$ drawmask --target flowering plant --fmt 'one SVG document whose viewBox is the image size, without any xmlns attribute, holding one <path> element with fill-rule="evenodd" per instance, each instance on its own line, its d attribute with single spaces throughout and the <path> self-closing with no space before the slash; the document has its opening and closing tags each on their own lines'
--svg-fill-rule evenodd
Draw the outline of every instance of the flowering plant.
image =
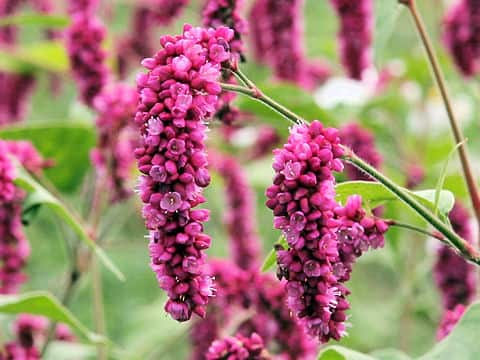
<svg viewBox="0 0 480 360">
<path fill-rule="evenodd" d="M 474 359 L 480 350 L 476 335 L 480 304 L 475 302 L 478 292 L 480 197 L 476 171 L 477 133 L 473 119 L 480 60 L 480 3 L 476 0 L 459 0 L 449 6 L 418 4 L 416 0 L 334 0 L 321 2 L 302 0 L 134 0 L 116 6 L 101 0 L 67 0 L 64 5 L 51 0 L 2 1 L 0 9 L 0 109 L 0 311 L 6 332 L 0 339 L 0 359 L 228 359 L 248 360 L 339 359 Z"/>
</svg>

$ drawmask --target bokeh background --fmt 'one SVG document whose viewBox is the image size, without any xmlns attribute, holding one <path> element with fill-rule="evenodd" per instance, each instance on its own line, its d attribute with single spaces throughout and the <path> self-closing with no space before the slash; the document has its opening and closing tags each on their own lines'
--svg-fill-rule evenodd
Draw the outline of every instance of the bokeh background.
<svg viewBox="0 0 480 360">
<path fill-rule="evenodd" d="M 399 8 L 394 0 L 376 0 L 375 57 L 377 72 L 372 71 L 371 80 L 360 83 L 346 79 L 337 54 L 337 18 L 327 0 L 305 0 L 305 44 L 308 57 L 325 59 L 334 69 L 333 77 L 317 90 L 308 93 L 296 87 L 273 80 L 269 69 L 249 60 L 242 68 L 265 91 L 306 118 L 316 118 L 333 127 L 356 120 L 376 133 L 376 143 L 384 158 L 383 171 L 401 184 L 405 183 L 405 169 L 410 163 L 425 167 L 426 178 L 419 188 L 434 188 L 447 156 L 453 146 L 446 115 L 415 30 L 407 13 Z M 441 313 L 440 299 L 432 280 L 432 268 L 436 243 L 414 233 L 393 229 L 388 233 L 385 248 L 364 254 L 357 264 L 348 287 L 352 290 L 349 335 L 341 343 L 365 353 L 380 348 L 398 348 L 411 355 L 421 355 L 435 343 L 435 334 Z M 103 271 L 104 297 L 108 336 L 135 359 L 187 359 L 189 325 L 173 322 L 163 310 L 164 297 L 149 266 L 146 233 L 141 217 L 139 200 L 134 196 L 128 202 L 110 207 L 102 220 L 101 230 L 105 235 L 104 247 L 128 278 L 121 283 L 107 271 Z M 25 124 L 45 129 L 44 136 L 35 140 L 45 154 L 60 159 L 65 166 L 46 173 L 51 179 L 63 179 L 63 192 L 70 204 L 83 214 L 89 214 L 84 185 L 93 182 L 93 172 L 88 159 L 88 150 L 96 143 L 93 130 L 94 114 L 78 102 L 74 83 L 65 68 L 66 57 L 62 48 L 41 48 L 42 34 L 33 26 L 23 25 L 21 29 L 21 46 L 31 50 L 28 60 L 39 64 L 35 71 L 38 81 Z M 46 289 L 59 295 L 69 262 L 64 238 L 76 239 L 49 210 L 43 208 L 26 230 L 33 250 L 27 271 L 30 279 L 23 290 Z M 478 112 L 479 82 L 475 79 L 467 81 L 459 75 L 441 43 L 441 23 L 448 1 L 419 1 L 420 10 L 426 19 L 429 32 L 433 37 L 455 106 L 468 140 L 474 163 L 478 166 L 480 150 Z M 244 165 L 256 194 L 258 228 L 266 255 L 278 238 L 279 232 L 272 229 L 272 214 L 264 205 L 264 191 L 271 181 L 271 154 Z M 277 127 L 284 137 L 288 126 L 278 116 L 251 100 L 239 98 L 237 102 L 242 109 L 258 113 L 257 118 L 235 136 L 232 146 L 222 145 L 216 124 L 212 124 L 209 141 L 227 151 L 239 154 L 250 144 L 257 125 L 265 122 Z M 222 222 L 224 201 L 222 179 L 214 174 L 212 185 L 206 190 L 207 206 L 213 213 L 205 231 L 213 237 L 213 245 L 207 254 L 212 257 L 225 257 L 228 239 Z M 110 30 L 106 47 L 113 51 L 116 38 L 127 30 L 133 1 L 104 1 L 100 14 Z M 71 310 L 88 328 L 93 328 L 91 279 L 88 275 L 82 278 L 71 302 Z M 200 24 L 200 1 L 193 0 L 174 25 L 158 29 L 158 34 L 178 33 L 185 22 Z M 87 345 L 51 348 L 48 359 L 94 358 L 94 348 Z M 461 199 L 467 196 L 455 156 L 448 167 L 444 186 Z M 386 215 L 422 225 L 422 221 L 399 203 L 386 207 Z M 59 95 L 50 94 L 48 65 L 59 69 L 62 85 Z M 56 133 L 54 129 L 59 123 L 85 126 L 85 133 Z M 386 68 L 393 76 L 380 92 L 373 90 L 378 74 Z M 7 337 L 12 317 L 2 316 L 2 326 Z M 136 72 L 142 71 L 138 65 L 125 80 L 133 85 Z M 21 138 L 24 133 L 6 130 L 2 135 Z M 60 14 L 65 4 L 58 2 Z M 109 64 L 114 67 L 114 55 Z"/>
</svg>

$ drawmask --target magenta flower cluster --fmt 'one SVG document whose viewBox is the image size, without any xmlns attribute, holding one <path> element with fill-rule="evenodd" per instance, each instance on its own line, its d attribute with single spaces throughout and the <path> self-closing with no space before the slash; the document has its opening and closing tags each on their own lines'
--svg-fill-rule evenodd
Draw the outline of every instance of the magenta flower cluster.
<svg viewBox="0 0 480 360">
<path fill-rule="evenodd" d="M 244 48 L 242 37 L 247 33 L 247 24 L 240 12 L 244 2 L 243 0 L 206 0 L 202 13 L 203 21 L 203 26 L 217 28 L 222 26 L 226 26 L 230 28 L 234 31 L 234 37 L 230 44 L 232 54 L 239 57 L 237 60 L 243 56 Z"/>
<path fill-rule="evenodd" d="M 296 316 L 304 320 L 310 334 L 317 337 L 322 341 L 327 341 L 331 338 L 340 339 L 346 332 L 344 322 L 346 318 L 345 311 L 350 307 L 345 297 L 349 292 L 339 282 L 333 271 L 333 266 L 338 260 L 338 243 L 336 233 L 339 224 L 334 217 L 334 211 L 336 207 L 333 171 L 343 171 L 343 165 L 340 159 L 343 153 L 337 130 L 332 128 L 325 129 L 319 121 L 314 121 L 310 126 L 304 125 L 295 126 L 292 130 L 287 144 L 281 149 L 276 149 L 273 166 L 276 173 L 272 186 L 267 189 L 267 206 L 274 211 L 274 227 L 282 230 L 289 245 L 289 250 L 279 250 L 277 254 L 279 277 L 287 279 L 288 306 Z"/>
<path fill-rule="evenodd" d="M 287 298 L 284 285 L 269 274 L 260 274 L 257 269 L 243 270 L 228 260 L 215 260 L 209 262 L 211 274 L 215 277 L 217 291 L 214 299 L 210 302 L 208 310 L 209 316 L 195 323 L 191 335 L 193 349 L 191 359 L 196 360 L 204 359 L 205 354 L 212 341 L 220 337 L 223 330 L 232 328 L 232 323 L 239 322 L 235 328 L 237 333 L 247 336 L 253 333 L 257 333 L 264 339 L 265 345 L 278 359 L 291 360 L 299 358 L 307 360 L 315 358 L 317 351 L 317 343 L 307 335 L 304 327 L 290 311 L 286 306 Z M 243 319 L 240 323 L 238 319 Z"/>
<path fill-rule="evenodd" d="M 95 15 L 95 12 L 98 6 L 98 0 L 69 0 L 69 6 L 71 22 L 65 33 L 67 51 L 70 59 L 73 76 L 77 84 L 81 99 L 87 106 L 92 106 L 94 98 L 100 93 L 107 81 L 108 75 L 108 70 L 105 63 L 106 53 L 101 47 L 106 35 L 105 27 Z"/>
<path fill-rule="evenodd" d="M 9 294 L 17 292 L 19 287 L 26 279 L 26 277 L 22 270 L 30 253 L 30 248 L 27 240 L 22 230 L 21 215 L 21 202 L 24 196 L 24 192 L 16 187 L 13 182 L 16 176 L 15 170 L 6 143 L 0 140 L 0 294 Z"/>
<path fill-rule="evenodd" d="M 465 77 L 470 77 L 476 75 L 480 70 L 480 25 L 480 5 L 478 0 L 460 0 L 452 5 L 448 10 L 444 18 L 444 27 L 443 38 L 445 45 L 451 54 L 457 67 Z"/>
<path fill-rule="evenodd" d="M 13 74 L 0 72 L 0 92 L 2 96 L 0 99 L 0 126 L 17 122 L 23 120 L 28 109 L 28 100 L 33 92 L 35 85 L 35 79 L 33 75 L 29 74 Z"/>
<path fill-rule="evenodd" d="M 251 336 L 247 337 L 240 334 L 232 337 L 227 337 L 221 340 L 217 340 L 213 342 L 206 355 L 206 360 L 220 360 L 224 359 L 235 360 L 269 360 L 271 358 L 265 350 L 262 338 L 257 334 L 253 333 Z"/>
<path fill-rule="evenodd" d="M 18 161 L 29 171 L 37 174 L 49 163 L 43 160 L 36 150 L 30 143 L 23 141 L 18 142 L 0 141 L 0 294 L 9 294 L 16 293 L 22 283 L 26 281 L 26 275 L 22 272 L 30 253 L 30 246 L 23 232 L 22 225 L 22 202 L 25 196 L 25 192 L 16 186 L 13 182 L 16 176 L 15 169 L 12 160 L 14 158 Z"/>
<path fill-rule="evenodd" d="M 310 89 L 322 82 L 330 75 L 330 69 L 320 61 L 310 62 L 306 57 L 303 45 L 303 0 L 256 0 L 250 12 L 249 23 L 252 36 L 254 53 L 257 60 L 272 67 L 276 76 L 280 79 L 295 83 L 305 88 Z"/>
<path fill-rule="evenodd" d="M 232 62 L 235 67 L 237 63 L 244 60 L 244 50 L 243 37 L 247 30 L 247 24 L 240 13 L 243 4 L 243 0 L 207 0 L 204 5 L 202 13 L 202 18 L 203 26 L 217 28 L 223 26 L 231 28 L 234 32 L 234 36 L 230 44 L 230 51 L 232 55 Z M 217 107 L 216 117 L 227 127 L 222 128 L 228 138 L 228 132 L 234 129 L 230 126 L 235 124 L 241 114 L 238 108 L 232 105 L 232 103 L 236 97 L 236 94 L 232 92 L 221 92 Z M 222 82 L 236 84 L 236 80 L 233 74 L 227 70 L 222 73 Z"/>
<path fill-rule="evenodd" d="M 117 62 L 119 77 L 123 79 L 127 76 L 129 69 L 132 65 L 140 60 L 153 54 L 153 27 L 149 9 L 138 4 L 133 10 L 133 13 L 130 26 L 131 31 L 119 39 L 117 49 Z"/>
<path fill-rule="evenodd" d="M 249 285 L 259 289 L 252 294 L 252 298 L 256 314 L 239 327 L 246 334 L 254 332 L 258 333 L 264 340 L 271 352 L 275 354 L 275 358 L 286 360 L 302 359 L 309 360 L 315 359 L 318 352 L 318 345 L 316 341 L 307 334 L 307 330 L 303 323 L 299 322 L 297 317 L 292 315 L 290 309 L 286 306 L 288 302 L 288 295 L 285 288 L 285 283 L 279 281 L 273 276 L 269 274 L 256 274 Z"/>
<path fill-rule="evenodd" d="M 45 340 L 48 335 L 48 328 L 49 322 L 45 317 L 27 314 L 22 314 L 17 317 L 13 327 L 13 332 L 15 336 L 15 339 L 5 344 L 5 353 L 0 353 L 0 359 L 11 360 L 40 360 L 40 354 L 39 347 Z M 54 337 L 56 340 L 72 342 L 76 339 L 68 326 L 64 324 L 58 324 L 55 329 Z"/>
<path fill-rule="evenodd" d="M 156 24 L 161 25 L 167 25 L 169 24 L 180 15 L 182 10 L 189 4 L 189 0 L 141 0 L 144 6 L 149 9 L 151 18 Z"/>
<path fill-rule="evenodd" d="M 11 73 L 0 71 L 0 94 L 3 94 L 0 98 L 0 126 L 21 121 L 24 117 L 28 108 L 28 102 L 34 89 L 35 79 L 32 74 L 23 74 Z M 10 51 L 10 47 L 14 46 L 17 38 L 17 28 L 12 25 L 0 27 L 0 47 L 6 47 L 2 50 Z M 23 2 L 16 0 L 5 0 L 0 3 L 0 17 L 14 15 Z"/>
<path fill-rule="evenodd" d="M 257 159 L 270 154 L 274 147 L 280 142 L 281 138 L 279 134 L 275 128 L 267 125 L 259 127 L 257 131 L 257 136 L 249 152 L 249 159 Z"/>
<path fill-rule="evenodd" d="M 338 247 L 340 261 L 334 264 L 334 273 L 340 281 L 345 281 L 349 280 L 353 265 L 358 257 L 368 250 L 380 248 L 384 246 L 384 235 L 388 229 L 388 225 L 384 220 L 368 216 L 362 206 L 362 198 L 358 195 L 353 195 L 348 198 L 344 207 L 340 206 L 335 209 L 336 218 L 340 223 L 337 232 Z"/>
<path fill-rule="evenodd" d="M 22 345 L 26 347 L 33 345 L 45 340 L 49 330 L 49 320 L 43 316 L 27 314 L 22 314 L 17 317 L 13 327 L 14 332 Z M 55 329 L 54 337 L 56 340 L 63 341 L 72 342 L 76 340 L 75 336 L 72 332 L 69 326 L 63 323 L 57 323 Z"/>
<path fill-rule="evenodd" d="M 373 0 L 359 0 L 355 1 L 347 0 L 331 0 L 332 5 L 338 14 L 340 24 L 340 28 L 338 34 L 339 48 L 341 60 L 344 67 L 350 77 L 355 79 L 362 80 L 363 72 L 371 66 L 371 49 L 373 22 Z"/>
<path fill-rule="evenodd" d="M 210 274 L 215 278 L 216 294 L 209 304 L 207 318 L 195 323 L 191 335 L 193 348 L 191 360 L 203 360 L 207 351 L 213 341 L 221 336 L 222 332 L 232 327 L 232 323 L 238 323 L 233 330 L 245 336 L 257 333 L 263 338 L 266 348 L 271 349 L 279 359 L 292 360 L 297 358 L 312 359 L 317 349 L 315 342 L 307 336 L 304 327 L 293 317 L 285 305 L 287 300 L 284 286 L 270 275 L 259 273 L 259 261 L 261 254 L 261 243 L 255 231 L 255 205 L 253 192 L 248 183 L 239 163 L 229 156 L 214 153 L 209 155 L 209 165 L 223 175 L 226 195 L 225 217 L 230 246 L 230 255 L 233 260 L 211 260 L 208 264 Z"/>
<path fill-rule="evenodd" d="M 136 145 L 136 132 L 131 123 L 136 111 L 138 96 L 135 88 L 117 82 L 110 87 L 103 90 L 94 100 L 94 107 L 97 112 L 96 125 L 98 132 L 98 139 L 96 148 L 92 152 L 91 157 L 96 168 L 98 176 L 104 181 L 111 192 L 111 197 L 112 201 L 118 201 L 127 198 L 130 194 L 130 189 L 127 183 L 130 176 L 132 167 L 135 161 L 134 153 L 134 149 Z"/>
<path fill-rule="evenodd" d="M 215 286 L 216 290 L 215 297 L 210 300 L 208 307 L 208 316 L 195 322 L 192 328 L 190 339 L 192 345 L 191 360 L 203 360 L 208 349 L 214 340 L 220 337 L 221 332 L 238 312 L 249 308 L 252 304 L 249 285 L 251 278 L 248 271 L 243 270 L 229 260 L 211 259 L 207 262 L 208 269 L 208 273 L 215 278 Z"/>
<path fill-rule="evenodd" d="M 381 155 L 376 148 L 374 135 L 368 130 L 362 127 L 358 124 L 353 122 L 343 126 L 340 130 L 339 134 L 342 144 L 346 145 L 355 152 L 355 154 L 377 169 L 381 166 L 383 159 Z M 371 177 L 357 169 L 353 165 L 347 164 L 345 168 L 347 175 L 350 180 L 357 180 L 372 181 Z"/>
<path fill-rule="evenodd" d="M 405 170 L 406 176 L 406 188 L 411 189 L 415 188 L 423 182 L 425 178 L 425 170 L 422 166 L 412 163 L 407 165 Z"/>
<path fill-rule="evenodd" d="M 441 320 L 437 333 L 436 337 L 438 341 L 442 340 L 444 338 L 449 335 L 455 326 L 463 315 L 466 309 L 465 305 L 459 304 L 454 307 L 454 308 L 450 310 L 446 310 Z"/>
<path fill-rule="evenodd" d="M 181 15 L 182 11 L 188 4 L 189 0 L 143 0 L 137 1 L 132 11 L 133 14 L 130 27 L 131 31 L 120 39 L 117 50 L 118 67 L 118 71 L 121 78 L 125 78 L 130 67 L 130 65 L 137 64 L 140 59 L 150 56 L 155 51 L 151 48 L 154 44 L 154 36 L 156 31 L 159 26 L 166 26 L 170 24 Z"/>
<path fill-rule="evenodd" d="M 332 338 L 337 340 L 346 334 L 346 310 L 350 307 L 345 297 L 350 293 L 342 283 L 348 279 L 353 261 L 370 247 L 375 248 L 383 245 L 383 234 L 389 229 L 386 223 L 368 216 L 361 208 L 361 198 L 357 196 L 350 197 L 343 208 L 335 199 L 335 180 L 332 172 L 344 170 L 341 158 L 343 151 L 340 145 L 338 130 L 331 128 L 324 128 L 318 120 L 308 125 L 298 125 L 293 128 L 287 143 L 283 148 L 275 150 L 273 167 L 276 173 L 272 186 L 267 189 L 267 205 L 274 213 L 274 226 L 282 231 L 288 244 L 288 249 L 279 248 L 277 254 L 278 276 L 287 280 L 288 305 L 292 312 L 302 320 L 310 334 L 325 342 Z"/>
<path fill-rule="evenodd" d="M 225 27 L 207 30 L 185 25 L 183 34 L 178 36 L 165 36 L 160 39 L 162 49 L 152 58 L 144 59 L 142 63 L 149 71 L 137 77 L 139 104 L 135 119 L 142 135 L 141 144 L 135 151 L 139 169 L 142 174 L 139 187 L 141 199 L 145 204 L 143 212 L 147 227 L 150 231 L 150 245 L 151 265 L 156 274 L 161 288 L 168 292 L 169 299 L 164 309 L 176 320 L 183 321 L 190 319 L 192 311 L 203 318 L 208 298 L 213 295 L 213 280 L 204 270 L 205 255 L 203 251 L 210 246 L 210 237 L 203 233 L 203 222 L 208 221 L 208 210 L 194 208 L 205 201 L 201 190 L 209 184 L 210 178 L 207 168 L 207 156 L 204 142 L 206 127 L 204 122 L 215 112 L 218 98 L 221 88 L 217 81 L 220 76 L 221 63 L 230 61 L 229 43 L 233 38 L 233 31 Z"/>
<path fill-rule="evenodd" d="M 445 310 L 452 310 L 459 304 L 468 305 L 474 299 L 476 292 L 476 281 L 475 266 L 466 262 L 462 257 L 458 255 L 449 247 L 442 245 L 438 250 L 436 262 L 434 266 L 434 279 L 440 291 L 442 298 L 442 302 Z M 461 203 L 457 202 L 449 215 L 453 230 L 464 239 L 471 243 L 473 242 L 473 238 L 472 229 L 470 223 L 470 217 L 468 212 Z"/>
<path fill-rule="evenodd" d="M 225 187 L 226 209 L 224 219 L 229 236 L 232 258 L 233 262 L 243 269 L 251 269 L 260 266 L 260 259 L 259 257 L 261 253 L 260 244 L 256 231 L 255 198 L 253 191 L 249 185 L 246 176 L 240 164 L 232 156 L 225 156 L 218 154 L 210 154 L 209 159 L 211 167 L 217 170 L 223 178 L 225 183 Z"/>
</svg>

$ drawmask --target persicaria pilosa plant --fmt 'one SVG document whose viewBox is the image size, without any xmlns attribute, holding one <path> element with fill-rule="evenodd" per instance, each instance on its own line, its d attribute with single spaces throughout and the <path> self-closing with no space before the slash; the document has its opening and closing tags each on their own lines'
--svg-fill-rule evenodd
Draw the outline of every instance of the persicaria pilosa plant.
<svg viewBox="0 0 480 360">
<path fill-rule="evenodd" d="M 116 4 L 98 0 L 57 2 L 0 0 L 0 296 L 0 312 L 4 321 L 0 359 L 31 359 L 75 357 L 215 360 L 367 358 L 388 357 L 397 350 L 373 351 L 380 346 L 393 345 L 425 359 L 458 357 L 458 342 L 470 356 L 479 352 L 474 325 L 480 314 L 478 291 L 480 200 L 475 162 L 468 154 L 478 139 L 473 129 L 475 84 L 480 54 L 480 3 L 476 0 L 458 0 L 441 11 L 430 11 L 427 28 L 421 14 L 434 5 L 411 0 L 386 1 L 228 0 L 139 0 Z M 396 26 L 398 6 L 408 13 L 421 41 L 417 44 L 405 22 Z M 372 354 L 364 355 L 336 344 L 339 340 Z M 446 83 L 458 78 L 470 86 L 455 84 L 452 98 Z M 438 38 L 430 38 L 430 26 L 437 26 Z M 448 121 L 454 143 L 442 123 Z M 430 65 L 434 82 L 426 76 Z M 468 144 L 462 128 L 470 131 Z"/>
</svg>

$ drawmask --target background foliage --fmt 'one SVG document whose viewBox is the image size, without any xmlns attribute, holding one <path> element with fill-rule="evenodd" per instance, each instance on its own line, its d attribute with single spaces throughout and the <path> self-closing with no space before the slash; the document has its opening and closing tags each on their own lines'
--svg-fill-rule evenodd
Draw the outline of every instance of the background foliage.
<svg viewBox="0 0 480 360">
<path fill-rule="evenodd" d="M 375 131 L 378 145 L 385 158 L 384 172 L 400 183 L 404 182 L 403 162 L 407 161 L 425 166 L 427 177 L 421 188 L 435 188 L 445 160 L 453 145 L 448 129 L 448 122 L 415 31 L 406 12 L 397 7 L 395 0 L 376 0 L 375 60 L 378 67 L 391 66 L 398 74 L 383 92 L 353 104 L 348 101 L 331 106 L 322 99 L 335 96 L 325 87 L 313 95 L 289 85 L 270 82 L 268 69 L 248 62 L 243 69 L 268 94 L 309 119 L 317 118 L 328 124 L 338 126 L 354 118 Z M 432 282 L 433 243 L 421 236 L 393 229 L 388 234 L 385 249 L 365 254 L 359 261 L 349 286 L 352 291 L 349 335 L 340 344 L 364 353 L 383 348 L 396 348 L 416 358 L 432 348 L 440 314 L 440 300 Z M 73 83 L 67 72 L 68 67 L 63 47 L 58 44 L 42 44 L 38 30 L 39 22 L 26 17 L 17 20 L 21 27 L 21 49 L 13 54 L 0 54 L 0 68 L 35 70 L 39 79 L 27 123 L 19 128 L 0 130 L 0 138 L 30 138 L 44 156 L 56 159 L 57 166 L 46 172 L 47 179 L 58 187 L 78 212 L 88 214 L 87 197 L 81 185 L 82 181 L 93 181 L 87 154 L 95 142 L 92 113 L 77 102 Z M 187 353 L 188 324 L 177 324 L 164 314 L 162 294 L 148 265 L 149 260 L 138 198 L 134 197 L 127 203 L 110 207 L 101 226 L 106 239 L 104 248 L 126 277 L 126 282 L 119 282 L 112 273 L 103 268 L 103 275 L 108 337 L 118 344 L 121 358 L 183 359 Z M 29 281 L 23 290 L 47 290 L 59 295 L 59 284 L 64 283 L 68 257 L 64 239 L 74 236 L 51 211 L 43 207 L 35 219 L 26 229 L 32 247 L 32 255 L 28 267 Z M 478 110 L 478 81 L 464 82 L 440 45 L 440 21 L 444 8 L 441 1 L 424 1 L 419 4 L 435 40 L 457 110 L 468 138 L 468 145 L 472 154 L 480 154 L 479 124 L 474 117 Z M 328 58 L 338 76 L 342 76 L 336 53 L 336 18 L 327 1 L 306 0 L 306 41 L 309 56 Z M 246 165 L 249 178 L 257 193 L 257 221 L 266 254 L 280 235 L 272 229 L 272 215 L 264 206 L 264 190 L 271 180 L 271 158 L 267 157 Z M 226 256 L 226 236 L 222 226 L 223 191 L 220 177 L 213 176 L 213 185 L 206 190 L 207 205 L 213 212 L 206 230 L 214 240 L 209 256 Z M 89 328 L 93 328 L 89 276 L 82 279 L 71 304 L 71 312 Z M 112 15 L 108 21 L 111 36 L 124 32 L 131 7 L 127 1 L 117 1 L 111 4 Z M 93 346 L 87 345 L 58 345 L 52 347 L 47 358 L 54 359 L 94 356 Z M 288 130 L 275 114 L 248 99 L 239 98 L 238 105 L 261 116 L 261 121 L 276 125 L 285 136 Z M 444 187 L 463 199 L 466 192 L 455 161 L 450 161 Z M 200 23 L 198 0 L 193 2 L 175 26 L 161 29 L 161 33 L 178 32 L 184 22 Z M 49 93 L 47 70 L 54 70 L 62 76 L 63 91 L 55 98 Z M 422 224 L 419 220 L 398 203 L 387 206 L 387 215 Z M 332 349 L 322 355 L 321 359 L 371 359 L 367 356 L 354 355 Z M 476 333 L 479 308 L 475 305 L 461 325 L 472 333 Z M 420 359 L 467 359 L 469 355 L 456 352 L 435 356 L 440 350 L 438 345 L 432 353 Z M 374 356 L 378 359 L 407 359 L 392 350 L 377 351 Z M 2 314 L 5 331 L 12 316 Z M 454 343 L 464 336 L 456 332 L 450 339 Z M 479 346 L 477 342 L 461 343 L 465 346 Z M 62 18 L 55 20 L 61 26 Z M 133 83 L 134 73 L 128 80 Z M 215 142 L 214 131 L 210 140 Z"/>
</svg>

